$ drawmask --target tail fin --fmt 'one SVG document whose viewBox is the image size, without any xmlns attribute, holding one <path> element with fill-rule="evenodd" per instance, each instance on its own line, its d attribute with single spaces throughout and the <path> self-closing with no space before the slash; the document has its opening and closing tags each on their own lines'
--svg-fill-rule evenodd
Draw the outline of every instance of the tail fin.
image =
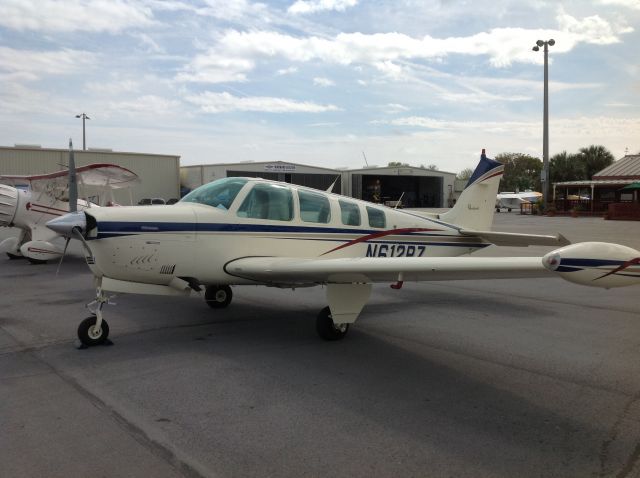
<svg viewBox="0 0 640 478">
<path fill-rule="evenodd" d="M 455 206 L 449 211 L 440 215 L 440 219 L 446 222 L 466 229 L 481 230 L 490 230 L 492 222 L 498 188 L 504 169 L 504 164 L 487 157 L 483 148 L 480 161 Z"/>
</svg>

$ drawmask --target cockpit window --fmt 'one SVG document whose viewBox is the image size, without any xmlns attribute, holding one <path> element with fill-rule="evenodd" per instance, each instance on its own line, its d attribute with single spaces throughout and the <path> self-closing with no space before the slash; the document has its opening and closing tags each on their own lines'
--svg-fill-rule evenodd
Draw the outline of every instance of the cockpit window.
<svg viewBox="0 0 640 478">
<path fill-rule="evenodd" d="M 231 205 L 238 193 L 247 182 L 247 179 L 241 178 L 223 178 L 201 186 L 183 197 L 180 202 L 190 202 L 203 204 L 226 210 L 230 208 Z"/>
<path fill-rule="evenodd" d="M 290 221 L 293 217 L 293 196 L 290 188 L 276 184 L 268 183 L 256 183 L 244 200 L 237 213 L 239 217 L 285 221 Z"/>
</svg>

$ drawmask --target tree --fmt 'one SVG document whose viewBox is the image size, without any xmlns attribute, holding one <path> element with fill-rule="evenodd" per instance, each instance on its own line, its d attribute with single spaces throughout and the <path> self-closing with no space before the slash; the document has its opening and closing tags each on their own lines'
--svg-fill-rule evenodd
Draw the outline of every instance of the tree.
<svg viewBox="0 0 640 478">
<path fill-rule="evenodd" d="M 436 164 L 430 164 L 425 168 L 428 170 L 434 171 L 438 171 L 439 168 L 438 167 Z"/>
<path fill-rule="evenodd" d="M 470 179 L 472 175 L 474 170 L 471 168 L 465 168 L 456 175 L 456 179 L 463 180 L 468 180 Z"/>
<path fill-rule="evenodd" d="M 500 153 L 494 158 L 506 165 L 500 187 L 500 191 L 523 191 L 528 189 L 540 191 L 541 187 L 541 181 L 542 161 L 538 158 L 533 157 L 529 155 L 520 153 Z"/>
<path fill-rule="evenodd" d="M 600 145 L 591 145 L 588 147 L 584 147 L 579 150 L 579 155 L 584 165 L 586 179 L 592 179 L 593 175 L 613 163 L 615 159 L 612 153 L 606 148 Z"/>
<path fill-rule="evenodd" d="M 409 167 L 411 166 L 407 163 L 405 163 L 393 161 L 388 163 L 388 167 L 405 167 L 405 166 Z"/>
<path fill-rule="evenodd" d="M 569 181 L 574 181 L 587 179 L 586 174 L 585 166 L 579 154 L 568 154 L 566 150 L 551 157 L 549 165 L 550 173 L 550 183 Z"/>
</svg>

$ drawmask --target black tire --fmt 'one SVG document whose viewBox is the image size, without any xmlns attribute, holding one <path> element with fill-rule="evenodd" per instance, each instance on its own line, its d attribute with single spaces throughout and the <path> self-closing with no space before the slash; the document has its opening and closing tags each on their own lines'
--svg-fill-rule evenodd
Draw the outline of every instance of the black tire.
<svg viewBox="0 0 640 478">
<path fill-rule="evenodd" d="M 10 260 L 24 259 L 25 257 L 26 256 L 14 254 L 7 252 L 6 254 Z"/>
<path fill-rule="evenodd" d="M 101 329 L 99 333 L 95 333 L 93 329 L 97 320 L 96 316 L 90 316 L 82 321 L 79 326 L 77 332 L 79 340 L 86 346 L 92 346 L 102 344 L 107 340 L 109 333 L 109 327 L 107 322 L 103 319 L 101 325 Z"/>
<path fill-rule="evenodd" d="M 316 331 L 321 338 L 328 341 L 334 341 L 343 339 L 347 333 L 349 328 L 349 324 L 341 324 L 337 326 L 334 324 L 329 307 L 325 307 L 319 313 L 316 320 Z"/>
<path fill-rule="evenodd" d="M 231 303 L 233 294 L 230 286 L 226 285 L 220 286 L 207 286 L 205 294 L 205 300 L 208 305 L 212 308 L 217 309 L 226 307 Z"/>
<path fill-rule="evenodd" d="M 30 258 L 27 258 L 30 263 L 35 265 L 39 265 L 46 264 L 47 262 L 46 260 L 42 260 Z"/>
<path fill-rule="evenodd" d="M 512 212 L 512 208 L 508 208 L 508 212 Z"/>
</svg>

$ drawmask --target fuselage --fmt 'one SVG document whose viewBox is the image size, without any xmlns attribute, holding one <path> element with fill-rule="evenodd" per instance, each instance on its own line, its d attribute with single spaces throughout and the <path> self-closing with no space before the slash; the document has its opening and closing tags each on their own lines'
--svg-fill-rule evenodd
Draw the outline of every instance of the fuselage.
<svg viewBox="0 0 640 478">
<path fill-rule="evenodd" d="M 205 284 L 235 284 L 252 282 L 227 274 L 224 266 L 234 259 L 255 256 L 334 258 L 353 257 L 441 257 L 467 254 L 490 244 L 478 238 L 461 235 L 457 227 L 409 212 L 397 210 L 364 201 L 293 185 L 257 179 L 235 178 L 235 182 L 244 181 L 225 208 L 203 197 L 201 202 L 182 201 L 170 206 L 106 208 L 86 211 L 88 222 L 86 235 L 93 257 L 89 262 L 95 275 L 116 279 L 166 285 L 174 277 L 191 277 Z M 264 190 L 270 193 L 257 202 L 255 196 Z"/>
</svg>

